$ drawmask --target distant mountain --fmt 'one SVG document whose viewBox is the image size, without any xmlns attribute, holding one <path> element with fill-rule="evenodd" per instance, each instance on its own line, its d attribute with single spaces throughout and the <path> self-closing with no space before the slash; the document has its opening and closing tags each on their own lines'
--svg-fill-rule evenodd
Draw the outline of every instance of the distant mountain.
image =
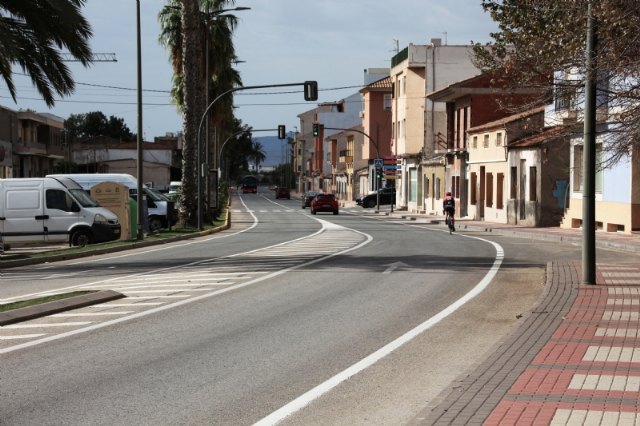
<svg viewBox="0 0 640 426">
<path fill-rule="evenodd" d="M 266 159 L 261 165 L 265 167 L 274 167 L 281 164 L 284 164 L 288 158 L 285 150 L 290 149 L 286 139 L 282 140 L 278 139 L 277 136 L 266 136 L 262 137 L 254 137 L 253 139 L 260 142 L 266 155 Z"/>
</svg>

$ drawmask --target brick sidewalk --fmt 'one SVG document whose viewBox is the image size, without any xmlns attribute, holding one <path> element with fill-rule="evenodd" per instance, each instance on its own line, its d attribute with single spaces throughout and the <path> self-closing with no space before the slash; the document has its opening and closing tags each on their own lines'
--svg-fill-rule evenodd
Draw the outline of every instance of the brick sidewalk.
<svg viewBox="0 0 640 426">
<path fill-rule="evenodd" d="M 453 383 L 448 393 L 444 393 L 411 424 L 420 425 L 467 425 L 471 424 L 500 425 L 581 425 L 585 424 L 612 425 L 640 424 L 640 264 L 597 264 L 597 286 L 580 285 L 580 263 L 553 263 L 547 267 L 547 284 L 543 299 L 533 313 L 510 338 L 498 347 L 491 356 L 466 376 Z"/>
</svg>

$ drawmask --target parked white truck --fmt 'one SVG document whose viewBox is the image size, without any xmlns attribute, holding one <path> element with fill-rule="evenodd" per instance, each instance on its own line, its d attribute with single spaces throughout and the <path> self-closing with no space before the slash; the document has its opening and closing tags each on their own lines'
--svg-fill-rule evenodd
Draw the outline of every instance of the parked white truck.
<svg viewBox="0 0 640 426">
<path fill-rule="evenodd" d="M 0 245 L 5 246 L 15 243 L 56 243 L 68 241 L 70 245 L 81 246 L 95 242 L 103 242 L 115 240 L 120 237 L 121 227 L 116 215 L 96 203 L 77 183 L 70 179 L 44 177 L 46 178 L 20 178 L 0 179 Z"/>
<path fill-rule="evenodd" d="M 143 185 L 143 190 L 146 197 L 148 218 L 148 229 L 153 232 L 175 225 L 178 219 L 177 212 L 174 207 L 174 202 L 170 200 L 164 195 L 153 189 Z M 137 187 L 137 179 L 132 175 L 120 173 L 96 173 L 92 174 L 53 174 L 47 176 L 55 178 L 62 177 L 73 179 L 76 182 L 84 189 L 88 191 L 97 184 L 105 182 L 113 182 L 121 184 L 129 188 L 130 196 L 136 199 Z"/>
</svg>

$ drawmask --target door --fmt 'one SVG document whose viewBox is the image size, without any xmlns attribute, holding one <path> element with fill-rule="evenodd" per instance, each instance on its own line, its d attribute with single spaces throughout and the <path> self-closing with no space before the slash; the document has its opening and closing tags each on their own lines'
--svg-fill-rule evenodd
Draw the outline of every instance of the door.
<svg viewBox="0 0 640 426">
<path fill-rule="evenodd" d="M 47 188 L 45 194 L 45 215 L 46 219 L 44 222 L 46 240 L 50 242 L 64 242 L 69 240 L 69 232 L 75 224 L 79 223 L 80 208 L 74 200 L 66 190 L 58 188 Z"/>
<path fill-rule="evenodd" d="M 1 217 L 3 217 L 2 224 L 3 241 L 6 245 L 12 242 L 35 242 L 44 241 L 44 227 L 43 184 L 43 180 L 6 180 L 0 189 L 0 193 L 2 198 L 3 209 Z"/>
</svg>

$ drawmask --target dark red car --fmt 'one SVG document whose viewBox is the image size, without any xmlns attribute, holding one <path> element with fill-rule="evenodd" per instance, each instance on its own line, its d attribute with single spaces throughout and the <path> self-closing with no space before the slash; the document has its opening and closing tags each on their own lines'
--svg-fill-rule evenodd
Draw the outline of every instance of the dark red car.
<svg viewBox="0 0 640 426">
<path fill-rule="evenodd" d="M 290 188 L 282 187 L 277 187 L 275 190 L 275 198 L 278 199 L 283 198 L 290 199 L 291 195 L 290 194 Z"/>
<path fill-rule="evenodd" d="M 331 212 L 335 215 L 339 215 L 339 206 L 338 201 L 334 194 L 330 193 L 318 193 L 314 198 L 311 203 L 311 213 L 314 214 L 318 212 Z"/>
</svg>

